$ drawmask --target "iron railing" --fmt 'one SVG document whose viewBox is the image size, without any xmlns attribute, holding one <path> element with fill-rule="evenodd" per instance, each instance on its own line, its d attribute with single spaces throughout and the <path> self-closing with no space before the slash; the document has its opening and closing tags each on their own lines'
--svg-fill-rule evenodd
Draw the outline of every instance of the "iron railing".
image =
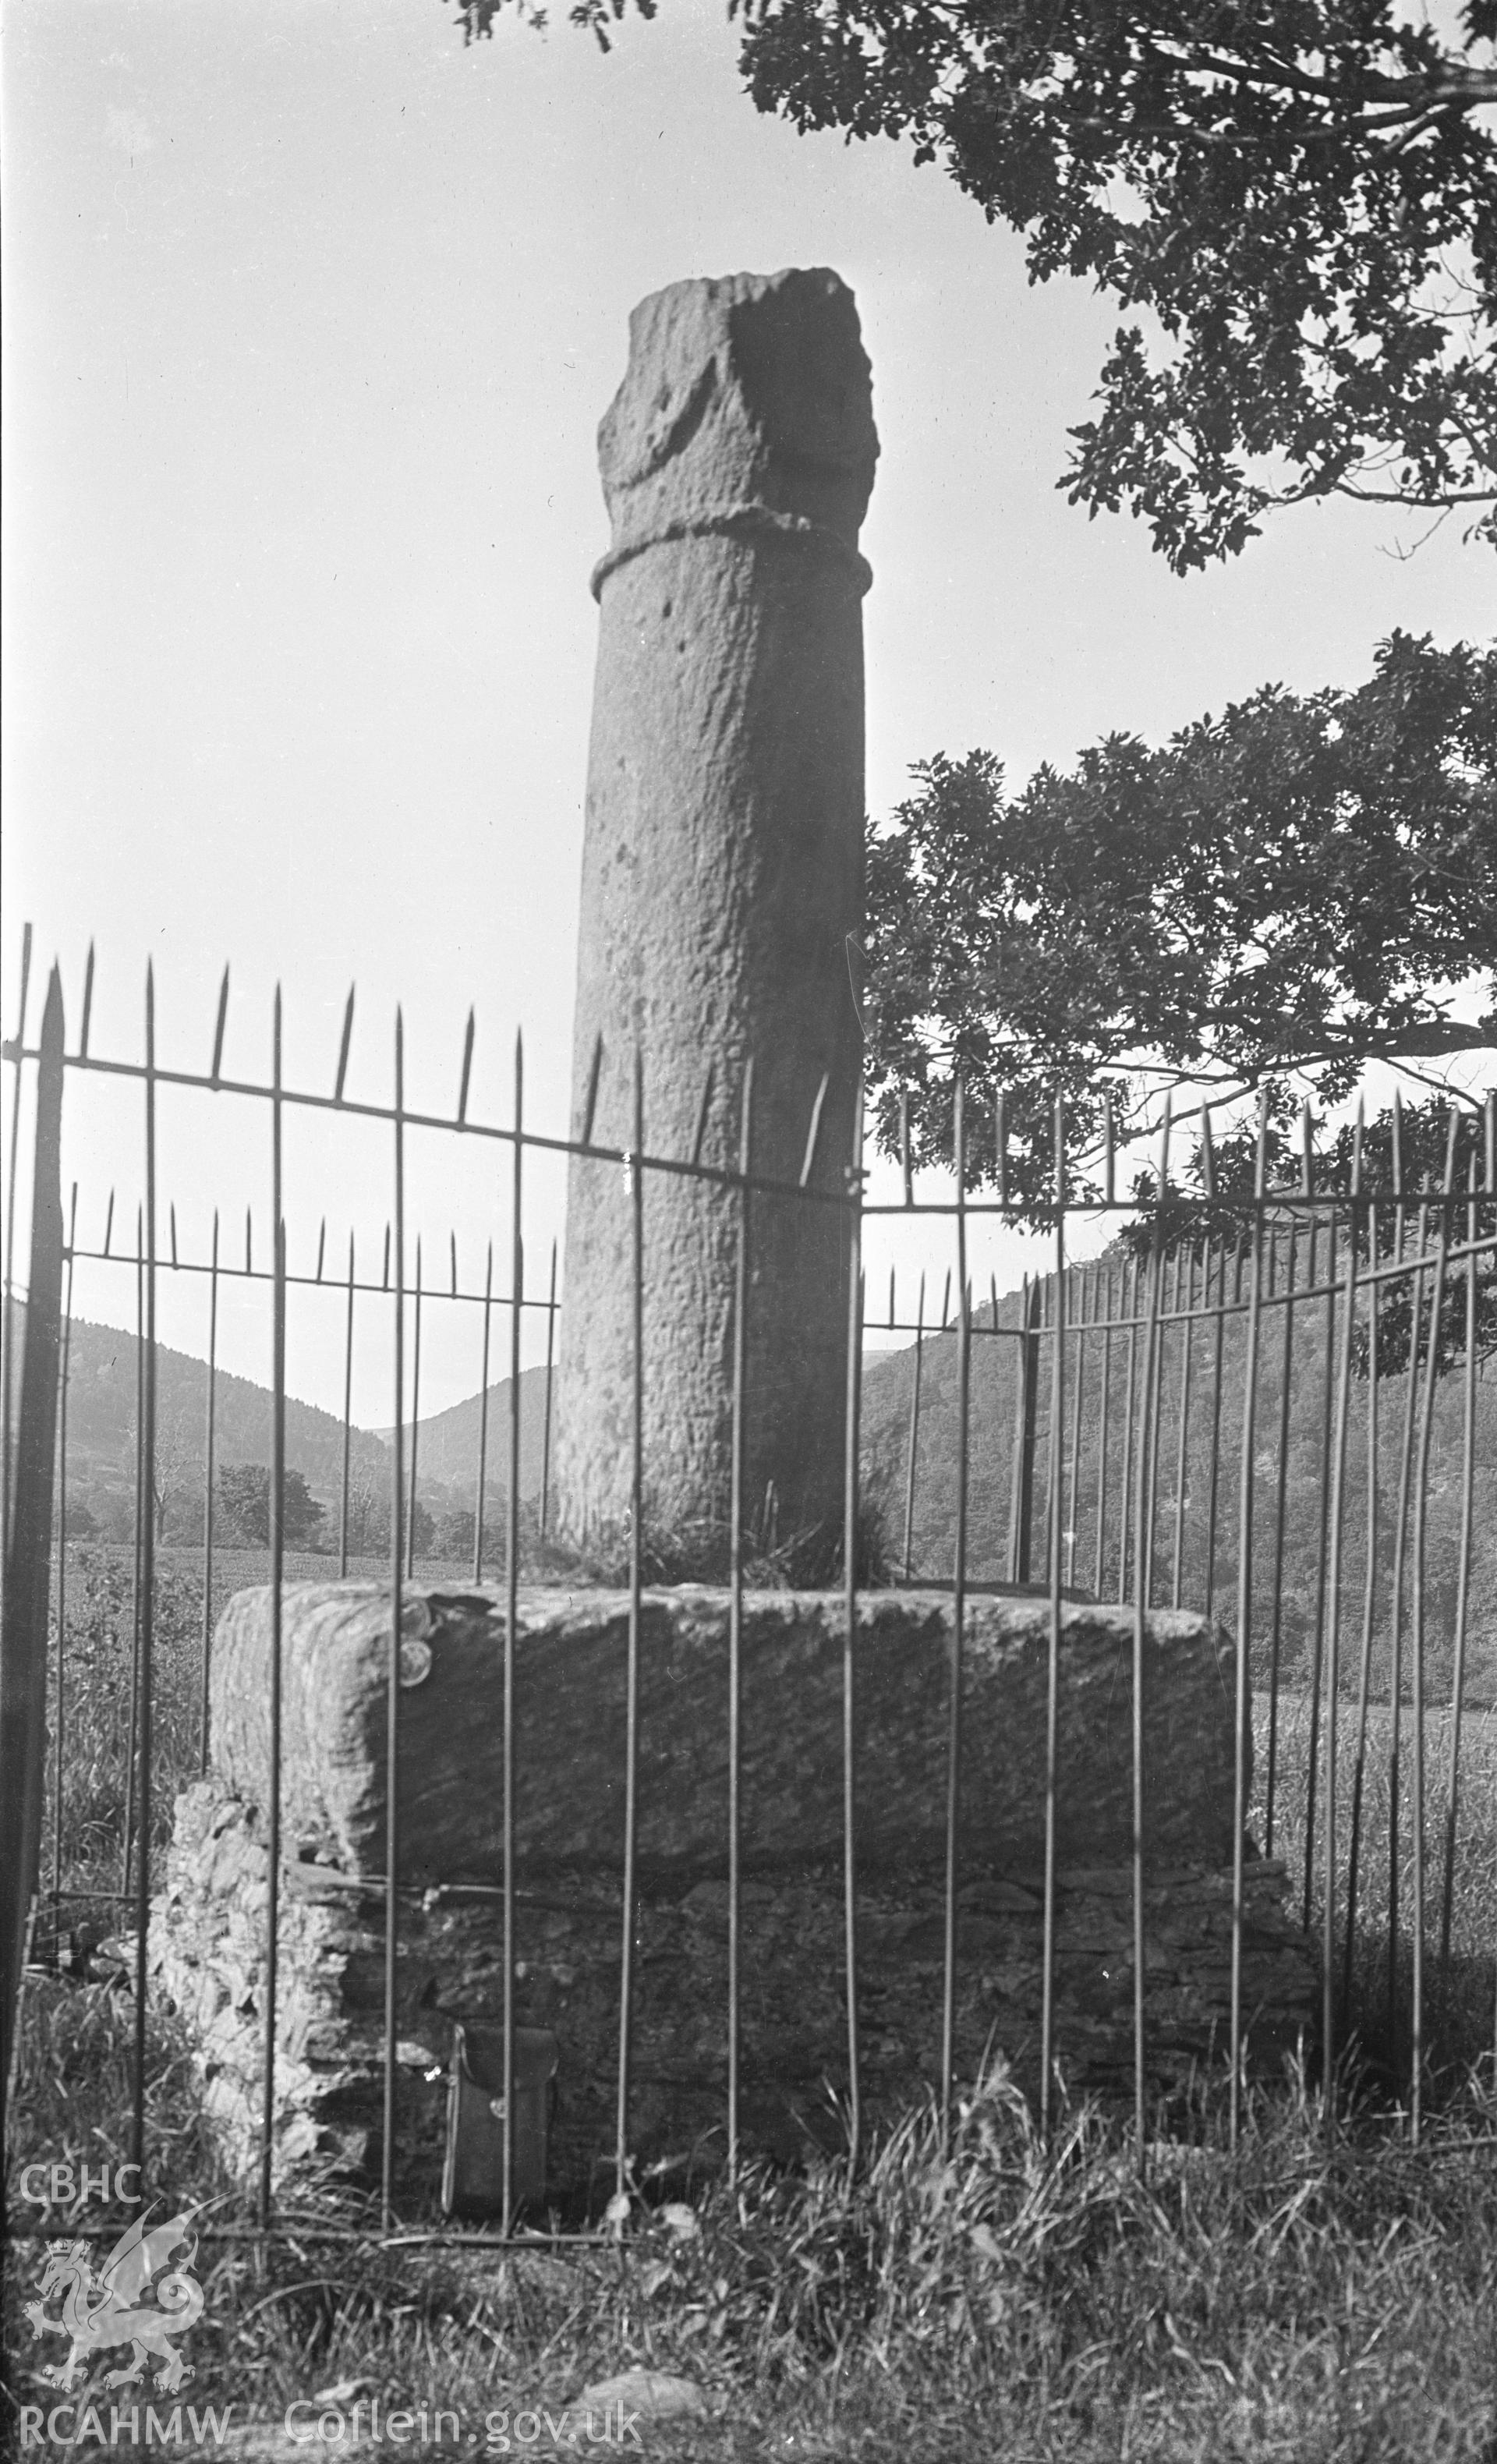
<svg viewBox="0 0 1497 2464">
<path fill-rule="evenodd" d="M 1461 1525 L 1438 1887 L 1438 1958 L 1449 1962 L 1460 1837 L 1461 1744 L 1471 1606 L 1481 1283 L 1497 1255 L 1497 1098 L 1453 1112 L 1439 1185 L 1363 1186 L 1359 1151 L 1349 1190 L 1318 1188 L 1309 1139 L 1296 1182 L 1271 1185 L 1262 1127 L 1249 1195 L 1215 1201 L 1212 1231 L 1167 1244 L 1161 1211 L 1149 1238 L 1078 1266 L 1070 1258 L 1076 1221 L 1136 1223 L 1139 1208 L 1116 1193 L 1110 1110 L 1101 1198 L 1071 1196 L 1064 1115 L 1054 1108 L 1053 1262 L 1003 1323 L 996 1286 L 975 1310 L 968 1241 L 975 1217 L 1012 1223 L 1002 1101 L 995 1107 L 996 1197 L 966 1187 L 973 1090 L 958 1087 L 950 1196 L 915 1199 L 907 1141 L 898 1200 L 866 1199 L 861 1112 L 840 1188 L 812 1182 L 823 1095 L 795 1184 L 752 1170 L 752 1062 L 744 1068 L 737 1160 L 703 1161 L 700 1128 L 688 1157 L 647 1153 L 647 1054 L 631 1054 L 633 1133 L 627 1149 L 594 1143 L 595 1053 L 580 1136 L 548 1136 L 528 1126 L 517 1040 L 508 1122 L 469 1117 L 474 1021 L 464 1043 L 455 1112 L 409 1109 L 405 1096 L 405 1032 L 394 1017 L 394 1094 L 388 1105 L 346 1094 L 353 996 L 345 1012 L 334 1091 L 324 1094 L 283 1082 L 278 992 L 269 1083 L 225 1078 L 226 974 L 209 1067 L 167 1069 L 157 1061 L 152 981 L 140 1061 L 101 1057 L 88 1048 L 93 975 L 91 952 L 77 1049 L 64 1050 L 61 984 L 55 969 L 37 1042 L 27 1043 L 28 935 L 15 1037 L 4 1046 L 15 1071 L 5 1220 L 6 2023 L 11 2027 L 30 1921 L 40 1889 L 39 1850 L 51 1546 L 56 1544 L 53 1872 L 49 1894 L 66 1900 L 61 1824 L 66 1785 L 67 1392 L 75 1265 L 86 1260 L 133 1269 L 137 1287 L 137 1441 L 129 1801 L 119 1896 L 135 1910 L 134 2157 L 145 2132 L 145 2017 L 151 1853 L 157 1304 L 160 1277 L 203 1274 L 209 1281 L 203 1548 L 202 1757 L 206 1765 L 213 1584 L 216 1348 L 220 1287 L 231 1277 L 271 1288 L 269 1906 L 258 2218 L 272 2223 L 285 1557 L 286 1292 L 294 1285 L 334 1287 L 320 1225 L 314 1272 L 288 1268 L 283 1131 L 296 1110 L 379 1123 L 390 1139 L 392 1199 L 379 1282 L 360 1276 L 351 1234 L 344 1292 L 340 1573 L 347 1566 L 356 1297 L 388 1303 L 392 1438 L 386 1718 L 383 2227 L 394 2230 L 402 1595 L 415 1566 L 421 1307 L 431 1291 L 419 1244 L 407 1281 L 407 1134 L 414 1128 L 508 1153 L 512 1181 L 509 1290 L 495 1292 L 492 1242 L 480 1288 L 459 1278 L 455 1234 L 449 1242 L 448 1297 L 482 1312 L 473 1577 L 484 1573 L 489 1391 L 493 1311 L 507 1312 L 510 1333 L 502 1723 L 504 2037 L 506 2089 L 514 2078 L 516 1952 L 514 1688 L 520 1566 L 521 1328 L 524 1310 L 544 1313 L 540 1530 L 550 1506 L 551 1399 L 559 1311 L 554 1244 L 544 1298 L 526 1291 L 525 1158 L 533 1153 L 618 1166 L 630 1214 L 632 1427 L 615 2165 L 618 2190 L 628 2183 L 642 1598 L 646 1585 L 645 1256 L 649 1190 L 655 1176 L 686 1176 L 731 1194 L 737 1212 L 729 1535 L 727 2137 L 730 2168 L 739 2160 L 741 1649 L 750 1516 L 743 1497 L 747 1325 L 757 1200 L 785 1198 L 845 1210 L 848 1233 L 841 1738 L 848 2116 L 854 2155 L 863 2130 L 859 2031 L 855 1645 L 860 1573 L 861 1374 L 866 1334 L 914 1335 L 900 1551 L 904 1580 L 916 1567 L 916 1496 L 931 1344 L 955 1341 L 958 1408 L 947 1683 L 941 2073 L 936 2086 L 948 2119 L 955 2087 L 964 1639 L 974 1564 L 971 1515 L 973 1346 L 996 1341 L 1013 1362 L 1005 1548 L 999 1560 L 1015 1584 L 1040 1565 L 1049 1602 L 1040 2101 L 1048 2131 L 1055 2096 L 1056 1804 L 1063 1610 L 1080 1563 L 1093 1594 L 1132 1604 L 1134 2129 L 1141 2163 L 1146 2144 L 1146 1620 L 1156 1604 L 1226 1611 L 1235 1639 L 1230 2132 L 1239 2128 L 1242 2090 L 1245 1745 L 1254 1634 L 1266 1628 L 1266 1851 L 1284 1823 L 1279 1765 L 1291 1385 L 1297 1331 L 1319 1312 L 1319 1475 L 1310 1689 L 1310 1731 L 1303 1810 L 1303 1919 L 1319 1902 L 1327 2126 L 1335 2124 L 1332 2085 L 1358 1922 L 1365 1924 L 1364 1804 L 1379 1602 L 1388 1638 L 1392 1800 L 1386 1888 L 1389 2010 L 1399 1991 L 1401 1937 L 1412 1952 L 1407 2103 L 1417 2140 L 1425 2092 L 1430 1437 L 1452 1294 L 1463 1284 L 1451 1372 L 1462 1379 Z M 181 1254 L 172 1205 L 164 1257 L 155 1139 L 163 1087 L 211 1099 L 222 1091 L 268 1107 L 271 1134 L 270 1262 L 257 1264 L 248 1217 L 242 1267 L 224 1254 L 217 1212 L 207 1258 Z M 98 1247 L 80 1245 L 76 1184 L 65 1232 L 57 1149 L 64 1080 L 89 1074 L 141 1089 L 144 1103 L 143 1196 L 132 1252 L 115 1244 L 111 1193 Z M 912 1319 L 891 1276 L 887 1324 L 868 1309 L 864 1228 L 887 1216 L 946 1222 L 956 1236 L 939 1318 L 927 1319 L 923 1273 Z M 1379 1323 L 1385 1297 L 1406 1293 L 1411 1324 L 1399 1429 L 1393 1567 L 1384 1576 L 1379 1471 L 1387 1453 Z M 1353 1419 L 1363 1417 L 1362 1574 L 1350 1806 L 1337 1795 L 1344 1654 L 1354 1620 L 1348 1571 Z M 12 1276 L 22 1073 L 38 1073 L 36 1159 L 18 1411 L 12 1411 L 16 1279 Z M 1275 1433 L 1260 1426 L 1261 1370 L 1276 1312 L 1280 1392 Z M 513 2096 L 506 2092 L 505 2218 L 512 2220 Z M 1411 1871 L 1399 1852 L 1400 1792 L 1410 1789 Z M 1166 1110 L 1156 1184 L 1167 1192 L 1173 1123 Z M 1161 1488 L 1161 1452 L 1173 1440 L 1173 1497 Z M 1237 1403 L 1235 1531 L 1228 1504 Z M 1098 1397 L 1089 1461 L 1086 1397 Z"/>
</svg>

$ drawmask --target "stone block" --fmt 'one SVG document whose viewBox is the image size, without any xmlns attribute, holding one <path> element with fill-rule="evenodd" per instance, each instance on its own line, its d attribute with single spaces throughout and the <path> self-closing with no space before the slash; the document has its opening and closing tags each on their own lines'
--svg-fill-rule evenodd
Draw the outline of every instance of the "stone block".
<svg viewBox="0 0 1497 2464">
<path fill-rule="evenodd" d="M 515 1654 L 517 1869 L 528 1879 L 560 1867 L 619 1872 L 624 1841 L 627 1596 L 613 1592 L 524 1591 Z M 504 1606 L 498 1592 L 414 1585 L 406 1595 L 399 1779 L 401 1879 L 414 1887 L 500 1880 L 502 1865 L 501 1720 Z M 383 1875 L 389 1596 L 373 1583 L 344 1582 L 289 1588 L 282 1612 L 282 1819 L 286 1838 L 347 1875 Z M 746 1601 L 741 1656 L 741 1836 L 744 1871 L 774 1873 L 840 1855 L 844 1611 L 840 1595 L 761 1593 Z M 728 1603 L 725 1594 L 685 1587 L 645 1595 L 639 1655 L 638 1861 L 641 1877 L 683 1885 L 727 1872 Z M 854 1650 L 857 1855 L 868 1874 L 941 1859 L 952 1604 L 948 1594 L 871 1593 L 861 1598 Z M 973 1869 L 1014 1873 L 1043 1859 L 1048 1610 L 1043 1599 L 980 1596 L 969 1601 L 963 1650 L 962 1859 Z M 1148 1849 L 1159 1861 L 1221 1863 L 1232 1856 L 1232 1650 L 1219 1630 L 1195 1614 L 1155 1610 L 1147 1622 L 1144 1726 Z M 1109 1866 L 1132 1855 L 1132 1611 L 1069 1603 L 1062 1614 L 1057 1844 L 1068 1864 Z M 215 1771 L 247 1806 L 267 1803 L 269 1772 L 269 1593 L 242 1592 L 226 1608 L 212 1646 L 210 1739 Z M 227 1871 L 241 1852 L 226 1832 L 215 1849 Z"/>
<path fill-rule="evenodd" d="M 285 1595 L 276 2172 L 305 2179 L 375 2162 L 381 2126 L 385 1941 L 384 1800 L 388 1595 L 356 1582 L 294 1588 Z M 517 1653 L 516 2022 L 555 2030 L 562 2050 L 550 2189 L 574 2211 L 607 2194 L 620 2024 L 623 1711 L 627 1604 L 614 1594 L 522 1594 Z M 848 2074 L 840 1774 L 843 1602 L 777 1593 L 750 1599 L 743 1633 L 740 2129 L 745 2145 L 786 2159 L 834 2138 Z M 407 1600 L 400 1763 L 402 1869 L 397 1925 L 398 2180 L 406 2206 L 429 2206 L 438 2169 L 452 2022 L 498 2020 L 504 2003 L 497 1731 L 505 1617 L 498 1594 L 415 1585 Z M 722 2154 L 727 2067 L 726 1599 L 686 1589 L 648 1595 L 641 1640 L 638 1893 L 634 1911 L 631 2149 L 640 2167 L 713 2166 Z M 853 1655 L 857 1704 L 858 1998 L 869 2124 L 895 2117 L 938 2076 L 943 1945 L 942 1861 L 950 1596 L 905 1593 L 863 1601 Z M 213 1645 L 210 1775 L 184 1793 L 151 1935 L 154 1969 L 188 2020 L 225 2151 L 247 2173 L 256 2162 L 264 2054 L 269 1617 L 263 1590 L 230 1602 Z M 1043 1601 L 980 1598 L 971 1603 L 965 1644 L 964 1815 L 958 1890 L 957 2069 L 970 2079 L 992 2047 L 1036 2090 L 1043 1965 L 1044 1748 L 1049 1618 Z M 1171 2096 L 1227 2043 L 1231 1940 L 1231 1654 L 1200 1617 L 1155 1612 L 1145 1652 L 1151 1827 L 1144 1912 L 1146 2060 L 1150 2094 Z M 1126 2101 L 1133 2096 L 1133 1889 L 1130 1855 L 1132 1617 L 1112 1608 L 1068 1607 L 1063 1618 L 1054 2040 L 1068 2091 Z M 1246 1866 L 1242 1983 L 1249 2069 L 1270 2073 L 1309 2026 L 1317 1991 L 1312 1948 L 1287 1911 L 1285 1868 L 1251 1858 Z"/>
</svg>

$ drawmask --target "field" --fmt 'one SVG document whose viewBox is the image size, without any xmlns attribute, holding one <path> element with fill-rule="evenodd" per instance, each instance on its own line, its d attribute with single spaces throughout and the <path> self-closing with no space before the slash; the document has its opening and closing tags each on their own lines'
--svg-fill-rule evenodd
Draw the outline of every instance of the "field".
<svg viewBox="0 0 1497 2464">
<path fill-rule="evenodd" d="M 1497 1713 L 1468 1715 L 1449 1969 L 1437 1960 L 1446 1717 L 1427 1724 L 1430 2119 L 1417 2151 L 1399 2111 L 1408 2025 L 1407 1885 L 1393 2021 L 1387 2001 L 1388 1708 L 1370 1732 L 1363 1800 L 1362 1935 L 1344 2017 L 1364 2051 L 1331 2144 L 1315 2081 L 1296 2077 L 1251 2105 L 1236 2150 L 1228 2149 L 1220 2085 L 1203 2085 L 1188 2142 L 1156 2145 L 1145 2181 L 1115 2133 L 1093 2112 L 1071 2112 L 1048 2152 L 1000 2069 L 968 2095 L 949 2150 L 930 2112 L 914 2112 L 851 2180 L 841 2164 L 702 2189 L 693 2203 L 640 2214 L 617 2247 L 524 2252 L 329 2246 L 303 2216 L 275 2245 L 206 2240 L 197 2261 L 208 2311 L 192 2332 L 193 2396 L 257 2426 L 247 2453 L 270 2455 L 287 2405 L 318 2396 L 345 2421 L 355 2400 L 454 2413 L 479 2446 L 554 2452 L 549 2431 L 584 2387 L 637 2366 L 691 2382 L 706 2410 L 638 2425 L 647 2452 L 703 2458 L 1049 2458 L 1067 2464 L 1154 2458 L 1372 2464 L 1372 2459 L 1490 2459 L 1497 2451 L 1497 2084 L 1490 2052 L 1497 1909 Z M 61 1857 L 65 1889 L 119 1886 L 129 1681 L 129 1571 L 121 1551 L 69 1551 L 70 1669 Z M 121 1988 L 48 1975 L 30 1988 L 10 2191 L 31 2157 L 117 2159 L 125 2152 L 132 2008 Z M 151 2013 L 148 2193 L 183 2205 L 215 2197 L 220 2227 L 248 2217 L 242 2195 L 220 2177 L 185 2046 L 168 2013 Z M 175 1784 L 197 1769 L 202 1595 L 194 1563 L 166 1556 L 159 1577 L 158 1780 L 152 1832 L 165 1840 Z M 1280 1703 L 1275 1846 L 1295 1861 L 1302 1845 L 1310 1711 L 1302 1697 Z M 34 2402 L 36 2348 L 17 2309 L 36 2255 L 22 2249 L 6 2292 L 13 2402 Z M 1338 1869 L 1344 1878 L 1354 1741 L 1343 1712 Z M 226 1593 L 264 1571 L 248 1556 L 220 1565 Z M 1410 1845 L 1407 1766 L 1399 1815 L 1405 1878 Z M 1260 1794 L 1266 1705 L 1258 1706 Z"/>
</svg>

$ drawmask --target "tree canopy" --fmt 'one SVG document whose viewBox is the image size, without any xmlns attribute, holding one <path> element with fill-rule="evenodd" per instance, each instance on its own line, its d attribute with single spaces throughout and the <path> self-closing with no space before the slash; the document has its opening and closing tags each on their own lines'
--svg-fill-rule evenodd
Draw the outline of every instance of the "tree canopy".
<svg viewBox="0 0 1497 2464">
<path fill-rule="evenodd" d="M 1418 1080 L 1432 1062 L 1497 1045 L 1497 653 L 1397 634 L 1379 648 L 1374 676 L 1358 689 L 1299 696 L 1270 686 L 1154 749 L 1119 734 L 1088 750 L 1068 774 L 1046 766 L 1013 798 L 993 753 L 917 763 L 916 791 L 870 840 L 865 1030 L 877 1136 L 891 1154 L 907 1138 L 914 1164 L 951 1159 L 955 1078 L 968 1090 L 967 1181 L 977 1189 L 997 1175 L 997 1098 L 1003 1097 L 1007 1191 L 1039 1212 L 1051 1189 L 1054 1095 L 1064 1095 L 1078 1195 L 1110 1101 L 1119 1141 L 1137 1135 L 1165 1085 L 1187 1087 L 1221 1107 L 1266 1088 L 1279 1153 L 1306 1090 L 1327 1105 L 1345 1098 L 1373 1060 L 1391 1061 Z"/>
<path fill-rule="evenodd" d="M 231 1530 L 247 1545 L 268 1546 L 271 1538 L 271 1475 L 264 1463 L 221 1464 L 218 1473 L 219 1501 Z M 326 1509 L 310 1495 L 304 1474 L 289 1467 L 284 1474 L 282 1500 L 282 1537 L 290 1546 L 303 1546 L 317 1541 Z"/>
<path fill-rule="evenodd" d="M 1271 507 L 1333 494 L 1440 511 L 1469 508 L 1474 531 L 1497 539 L 1497 0 L 1468 0 L 1449 34 L 1387 0 L 1155 0 L 1148 10 L 1120 10 L 1106 0 L 728 0 L 742 28 L 740 65 L 755 103 L 804 129 L 913 139 L 917 161 L 938 163 L 987 216 L 1025 233 L 1031 279 L 1079 275 L 1117 300 L 1125 315 L 1100 375 L 1096 415 L 1078 423 L 1063 488 L 1093 513 L 1126 506 L 1150 523 L 1156 545 L 1178 572 L 1240 552 Z M 627 0 L 578 0 L 569 14 L 604 41 Z M 506 0 L 463 0 L 465 35 L 487 34 Z"/>
</svg>

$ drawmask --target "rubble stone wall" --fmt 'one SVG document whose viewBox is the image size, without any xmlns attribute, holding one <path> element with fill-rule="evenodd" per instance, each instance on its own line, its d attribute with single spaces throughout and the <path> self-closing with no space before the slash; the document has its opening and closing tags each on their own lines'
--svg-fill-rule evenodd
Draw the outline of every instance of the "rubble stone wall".
<svg viewBox="0 0 1497 2464">
<path fill-rule="evenodd" d="M 288 1593 L 284 1627 L 285 1762 L 277 1997 L 278 2172 L 363 2172 L 375 2160 L 381 2117 L 385 1918 L 383 1876 L 383 1682 L 389 1603 L 352 1582 Z M 821 1714 L 841 1703 L 840 1602 L 766 1595 L 752 1601 L 744 1644 L 745 1874 L 742 1890 L 740 2128 L 746 2145 L 787 2159 L 834 2137 L 847 2077 L 839 1766 Z M 571 2204 L 610 2186 L 623 1916 L 609 1810 L 622 1786 L 605 1676 L 624 1649 L 616 1598 L 525 1595 L 517 1762 L 527 1816 L 517 1871 L 516 2023 L 554 2029 L 561 2050 L 549 2189 Z M 635 1917 L 631 2145 L 641 2167 L 712 2168 L 723 2148 L 728 2035 L 725 1753 L 709 1758 L 708 1710 L 724 1727 L 725 1600 L 694 1594 L 651 1595 L 643 1661 L 642 1769 L 667 1784 L 641 1793 L 642 1878 Z M 445 1715 L 403 1744 L 402 1834 L 409 1838 L 411 1888 L 400 1892 L 397 1966 L 401 2198 L 420 2205 L 436 2184 L 452 2019 L 497 2021 L 502 2010 L 501 1903 L 494 1862 L 496 1806 L 474 1798 L 473 1755 L 491 1751 L 503 1613 L 495 1595 L 416 1589 L 409 1604 L 403 1714 L 430 1687 L 452 1687 Z M 891 2119 L 938 2077 L 942 1956 L 938 1797 L 951 1602 L 904 1594 L 870 1597 L 860 1625 L 858 2004 L 866 2119 Z M 214 1646 L 211 1773 L 183 1795 L 151 1943 L 155 1974 L 189 2021 L 212 2111 L 234 2161 L 249 2169 L 260 2122 L 265 1978 L 264 1594 L 231 1602 Z M 1043 1602 L 975 1601 L 965 1683 L 967 1822 L 958 1898 L 957 2068 L 969 2078 L 995 2049 L 1036 2089 L 1043 1932 Z M 1220 1639 L 1196 1617 L 1151 1619 L 1151 1748 L 1161 1804 L 1146 1890 L 1145 2014 L 1150 2092 L 1170 2095 L 1225 2046 L 1231 1987 L 1230 1729 Z M 1130 1727 L 1126 1612 L 1068 1611 L 1062 1697 L 1090 1706 L 1075 1733 L 1057 1890 L 1056 2046 L 1068 2093 L 1130 2099 L 1133 2086 L 1133 1880 L 1111 1775 Z M 1242 1990 L 1250 2069 L 1272 2074 L 1308 2026 L 1316 1990 L 1312 1949 L 1288 1912 L 1282 1863 L 1248 1859 Z M 769 1736 L 754 1733 L 749 1706 L 776 1714 Z M 692 1741 L 717 1776 L 693 1780 Z M 473 1691 L 473 1654 L 483 1651 L 488 1695 Z M 786 1690 L 788 1661 L 804 1679 L 802 1702 Z M 905 1779 L 891 1804 L 887 1759 Z"/>
</svg>

